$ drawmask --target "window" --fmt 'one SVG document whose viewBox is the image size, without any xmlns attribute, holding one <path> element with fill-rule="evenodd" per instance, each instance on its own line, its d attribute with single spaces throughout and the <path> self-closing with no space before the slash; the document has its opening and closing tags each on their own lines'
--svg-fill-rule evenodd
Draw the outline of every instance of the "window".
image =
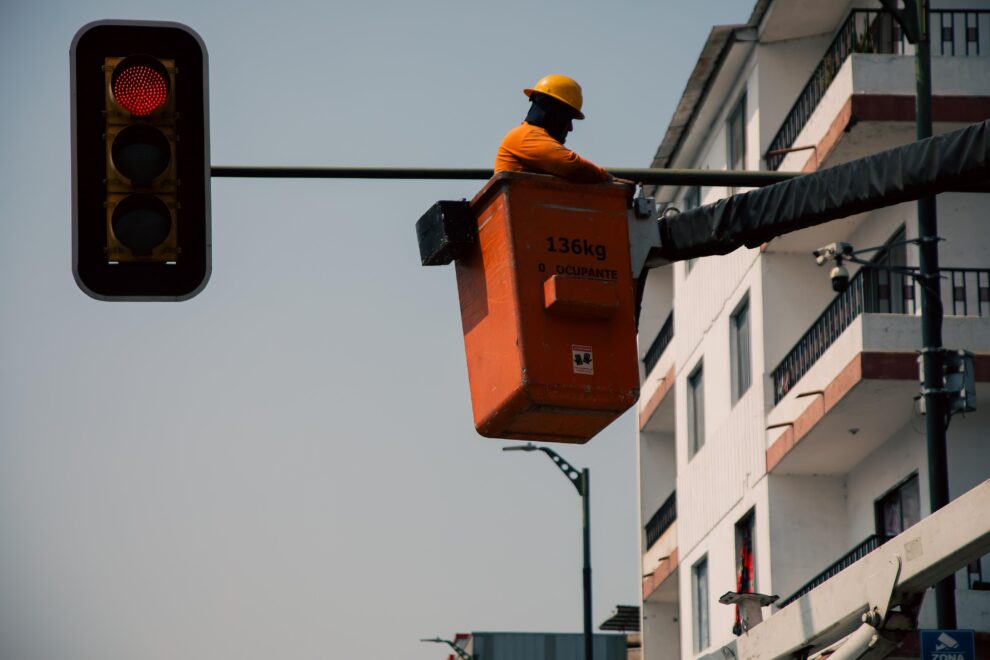
<svg viewBox="0 0 990 660">
<path fill-rule="evenodd" d="M 732 170 L 741 170 L 745 168 L 746 147 L 745 128 L 746 95 L 744 94 L 728 117 L 727 124 L 727 169 Z"/>
<path fill-rule="evenodd" d="M 744 93 L 727 119 L 726 133 L 727 137 L 727 170 L 745 170 L 746 150 L 745 121 L 746 105 L 746 96 Z M 737 188 L 729 187 L 729 194 L 737 193 Z"/>
<path fill-rule="evenodd" d="M 872 260 L 879 268 L 870 269 L 866 275 L 867 281 L 876 284 L 868 287 L 868 292 L 875 300 L 878 313 L 904 313 L 913 312 L 914 294 L 914 280 L 902 273 L 885 270 L 884 267 L 905 268 L 907 264 L 906 235 L 902 225 L 876 254 Z"/>
<path fill-rule="evenodd" d="M 756 580 L 755 575 L 754 550 L 755 520 L 755 510 L 751 510 L 735 524 L 736 554 L 736 564 L 737 578 L 736 591 L 740 593 L 752 593 L 755 589 Z"/>
<path fill-rule="evenodd" d="M 876 504 L 877 534 L 888 538 L 899 534 L 916 523 L 920 520 L 920 499 L 918 479 L 917 473 L 913 475 L 894 488 L 878 500 Z"/>
<path fill-rule="evenodd" d="M 751 510 L 735 524 L 736 572 L 736 592 L 741 593 L 754 593 L 756 584 L 754 550 L 755 520 L 755 511 Z M 735 620 L 733 631 L 737 636 L 742 634 L 739 606 L 736 605 Z"/>
<path fill-rule="evenodd" d="M 684 210 L 690 210 L 700 206 L 700 186 L 693 186 L 687 189 L 684 199 Z"/>
<path fill-rule="evenodd" d="M 689 457 L 691 457 L 704 446 L 705 438 L 704 411 L 704 393 L 703 366 L 700 362 L 688 378 L 687 399 L 688 412 L 687 410 Z"/>
<path fill-rule="evenodd" d="M 709 613 L 707 557 L 704 557 L 692 567 L 692 585 L 693 603 L 692 614 L 694 650 L 696 653 L 705 649 L 709 644 Z"/>
<path fill-rule="evenodd" d="M 700 186 L 691 186 L 686 192 L 683 203 L 685 211 L 696 208 L 700 206 Z M 698 258 L 687 259 L 685 267 L 686 269 L 685 273 L 689 273 L 696 264 L 698 260 Z"/>
<path fill-rule="evenodd" d="M 972 590 L 981 590 L 983 591 L 990 590 L 990 583 L 983 581 L 983 576 L 981 562 L 979 558 L 967 565 L 967 576 L 968 588 Z"/>
<path fill-rule="evenodd" d="M 731 380 L 731 400 L 734 405 L 748 390 L 751 384 L 751 337 L 748 293 L 730 317 L 730 346 Z"/>
</svg>

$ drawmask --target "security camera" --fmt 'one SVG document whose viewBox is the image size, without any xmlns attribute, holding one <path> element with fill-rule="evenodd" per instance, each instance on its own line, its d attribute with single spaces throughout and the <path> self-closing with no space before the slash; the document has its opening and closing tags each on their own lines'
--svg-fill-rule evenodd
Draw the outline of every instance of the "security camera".
<svg viewBox="0 0 990 660">
<path fill-rule="evenodd" d="M 848 288 L 850 277 L 848 270 L 840 263 L 833 267 L 830 272 L 831 284 L 834 291 L 840 293 L 844 291 Z"/>
<path fill-rule="evenodd" d="M 813 251 L 817 263 L 820 267 L 827 261 L 834 259 L 838 261 L 844 256 L 849 256 L 853 254 L 853 245 L 843 242 L 836 242 Z"/>
</svg>

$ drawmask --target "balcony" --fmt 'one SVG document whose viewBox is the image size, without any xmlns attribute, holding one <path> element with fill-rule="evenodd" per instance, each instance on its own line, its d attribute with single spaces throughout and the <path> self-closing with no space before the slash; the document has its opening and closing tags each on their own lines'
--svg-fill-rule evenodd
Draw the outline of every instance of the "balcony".
<svg viewBox="0 0 990 660">
<path fill-rule="evenodd" d="M 777 608 L 783 608 L 839 573 L 880 546 L 886 539 L 877 535 L 871 535 L 847 553 L 826 568 L 802 586 L 792 595 L 776 604 Z"/>
<path fill-rule="evenodd" d="M 676 490 L 667 499 L 654 514 L 645 526 L 646 547 L 648 551 L 661 537 L 670 527 L 676 519 Z"/>
<path fill-rule="evenodd" d="M 639 405 L 639 427 L 641 431 L 673 433 L 674 427 L 674 398 L 671 394 L 675 378 L 672 351 L 668 351 L 674 336 L 674 313 L 672 309 L 642 359 L 644 366 L 644 379 L 641 389 L 641 397 Z"/>
<path fill-rule="evenodd" d="M 648 349 L 642 360 L 644 365 L 646 375 L 649 376 L 659 361 L 661 356 L 669 345 L 673 338 L 673 311 L 671 311 L 656 337 Z"/>
<path fill-rule="evenodd" d="M 885 313 L 914 315 L 919 308 L 914 279 L 902 274 L 864 267 L 852 278 L 847 289 L 838 295 L 773 371 L 774 403 L 779 403 L 799 380 L 819 359 L 845 330 L 855 318 L 864 313 Z M 943 303 L 946 315 L 990 317 L 990 270 L 955 268 L 943 270 Z"/>
<path fill-rule="evenodd" d="M 908 277 L 872 269 L 862 269 L 851 279 L 849 289 L 837 295 L 772 372 L 775 407 L 768 416 L 767 470 L 780 474 L 844 475 L 917 414 L 911 403 L 919 390 L 917 352 L 922 345 L 917 286 Z M 942 268 L 943 346 L 968 349 L 976 354 L 977 380 L 986 381 L 990 349 L 990 269 Z"/>
<path fill-rule="evenodd" d="M 872 10 L 853 10 L 840 28 L 768 147 L 765 157 L 768 169 L 774 170 L 780 168 L 791 149 L 798 145 L 803 149 L 806 144 L 816 144 L 818 140 L 801 139 L 807 126 L 849 57 L 854 54 L 914 55 L 913 46 L 907 42 L 898 25 L 888 13 Z M 936 56 L 977 56 L 990 54 L 990 10 L 932 10 L 929 17 L 932 54 Z"/>
<path fill-rule="evenodd" d="M 644 527 L 645 550 L 642 563 L 643 575 L 643 600 L 668 601 L 675 600 L 677 595 L 676 570 L 678 563 L 676 524 L 676 491 L 671 493 L 651 517 Z"/>
</svg>

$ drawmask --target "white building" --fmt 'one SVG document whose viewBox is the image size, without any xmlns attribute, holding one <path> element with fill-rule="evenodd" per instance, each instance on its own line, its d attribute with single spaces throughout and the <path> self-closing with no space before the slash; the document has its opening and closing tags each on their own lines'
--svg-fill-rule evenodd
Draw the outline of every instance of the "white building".
<svg viewBox="0 0 990 660">
<path fill-rule="evenodd" d="M 930 512 L 925 424 L 917 405 L 921 299 L 910 278 L 880 269 L 856 270 L 846 293 L 832 292 L 827 269 L 817 267 L 811 250 L 835 241 L 851 242 L 857 249 L 893 244 L 868 256 L 883 264 L 917 266 L 916 246 L 900 243 L 917 235 L 916 204 L 906 203 L 783 236 L 761 247 L 655 269 L 649 276 L 640 328 L 643 381 L 639 412 L 639 489 L 642 526 L 643 648 L 645 660 L 708 655 L 734 638 L 735 608 L 717 603 L 723 592 L 748 590 L 779 595 L 781 604 Z M 656 167 L 812 171 L 914 140 L 914 51 L 875 1 L 758 0 L 748 24 L 713 28 L 652 164 Z M 990 382 L 990 228 L 986 195 L 954 193 L 937 197 L 946 346 L 975 352 L 978 381 Z M 933 0 L 932 37 L 935 132 L 942 132 L 990 117 L 990 2 Z M 990 396 L 983 396 L 983 410 L 953 419 L 947 435 L 952 498 L 990 477 Z M 990 557 L 956 574 L 958 627 L 990 631 Z M 662 186 L 655 193 L 660 205 L 690 208 L 728 195 L 726 188 Z M 927 597 L 921 625 L 934 628 L 933 597 Z"/>
</svg>

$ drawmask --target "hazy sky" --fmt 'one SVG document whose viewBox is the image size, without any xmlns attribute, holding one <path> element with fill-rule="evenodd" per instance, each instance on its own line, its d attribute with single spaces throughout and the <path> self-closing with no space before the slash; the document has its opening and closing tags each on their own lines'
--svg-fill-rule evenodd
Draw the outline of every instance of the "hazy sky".
<svg viewBox="0 0 990 660">
<path fill-rule="evenodd" d="M 420 267 L 413 223 L 436 199 L 470 198 L 483 182 L 213 180 L 213 277 L 204 292 L 191 301 L 174 304 L 96 302 L 75 287 L 70 256 L 69 44 L 82 24 L 104 18 L 175 20 L 195 28 L 208 46 L 213 164 L 487 167 L 503 134 L 524 117 L 528 105 L 520 90 L 551 71 L 571 74 L 584 85 L 586 116 L 567 144 L 606 167 L 647 167 L 712 24 L 745 22 L 752 1 L 473 2 L 469 0 L 346 3 L 290 0 L 281 3 L 3 0 L 0 6 L 0 145 L 0 634 L 0 660 L 297 660 L 324 658 L 444 658 L 444 651 L 417 638 L 472 630 L 577 631 L 581 629 L 580 499 L 545 456 L 499 452 L 505 442 L 481 438 L 473 431 L 453 269 Z M 640 583 L 633 413 L 584 446 L 558 446 L 565 458 L 591 468 L 595 626 L 618 604 L 635 604 Z"/>
</svg>

